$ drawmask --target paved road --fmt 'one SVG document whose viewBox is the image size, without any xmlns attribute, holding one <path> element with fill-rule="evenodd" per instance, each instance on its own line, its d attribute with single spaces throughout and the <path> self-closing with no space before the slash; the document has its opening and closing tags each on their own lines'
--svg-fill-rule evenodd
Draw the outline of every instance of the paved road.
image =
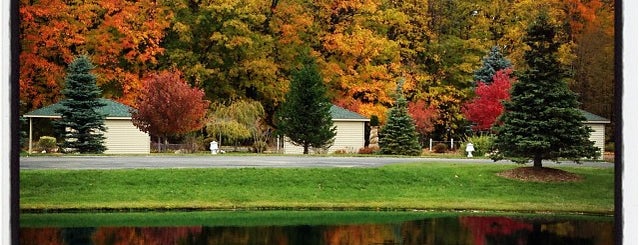
<svg viewBox="0 0 639 245">
<path fill-rule="evenodd" d="M 20 158 L 20 169 L 123 169 L 146 168 L 230 168 L 253 167 L 257 168 L 266 167 L 276 168 L 289 167 L 376 167 L 389 164 L 417 162 L 483 163 L 488 164 L 513 164 L 506 161 L 502 161 L 495 163 L 491 160 L 483 159 L 451 159 L 417 158 L 377 157 L 342 157 L 320 156 L 246 156 L 216 155 L 214 156 L 63 156 L 55 157 L 33 156 Z M 594 162 L 585 162 L 579 165 L 569 162 L 562 162 L 560 166 L 614 167 L 612 163 Z M 558 166 L 552 162 L 544 162 L 544 166 Z"/>
</svg>

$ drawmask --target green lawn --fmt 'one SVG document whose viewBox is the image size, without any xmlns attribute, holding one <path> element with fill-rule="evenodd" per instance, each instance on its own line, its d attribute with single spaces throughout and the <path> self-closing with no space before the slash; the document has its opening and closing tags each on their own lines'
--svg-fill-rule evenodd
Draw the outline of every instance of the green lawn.
<svg viewBox="0 0 639 245">
<path fill-rule="evenodd" d="M 412 209 L 526 211 L 612 213 L 614 206 L 614 174 L 612 168 L 560 168 L 584 176 L 584 181 L 575 183 L 529 183 L 505 179 L 494 175 L 498 172 L 517 167 L 518 165 L 427 163 L 394 165 L 377 168 L 302 168 L 298 169 L 280 168 L 202 169 L 92 170 L 23 170 L 20 174 L 20 208 L 27 212 L 113 210 L 192 210 L 241 209 L 255 210 L 268 209 L 355 210 L 408 210 Z"/>
</svg>

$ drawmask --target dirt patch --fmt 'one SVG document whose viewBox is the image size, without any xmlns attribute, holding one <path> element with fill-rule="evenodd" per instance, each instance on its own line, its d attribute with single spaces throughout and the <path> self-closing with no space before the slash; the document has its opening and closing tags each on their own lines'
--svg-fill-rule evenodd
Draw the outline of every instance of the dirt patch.
<svg viewBox="0 0 639 245">
<path fill-rule="evenodd" d="M 545 168 L 536 169 L 532 167 L 520 167 L 517 168 L 498 173 L 497 175 L 505 178 L 533 182 L 575 182 L 583 180 L 582 176 L 572 173 L 557 169 L 549 168 Z"/>
</svg>

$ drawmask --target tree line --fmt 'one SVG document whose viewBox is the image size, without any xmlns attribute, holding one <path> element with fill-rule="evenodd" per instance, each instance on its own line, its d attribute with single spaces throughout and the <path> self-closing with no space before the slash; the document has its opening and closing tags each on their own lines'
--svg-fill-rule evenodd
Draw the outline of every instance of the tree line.
<svg viewBox="0 0 639 245">
<path fill-rule="evenodd" d="M 613 23 L 614 1 L 600 0 L 573 0 L 513 1 L 503 0 L 423 1 L 367 0 L 353 1 L 321 0 L 220 0 L 208 1 L 190 0 L 168 1 L 147 0 L 131 1 L 96 0 L 82 1 L 43 0 L 35 1 L 20 0 L 20 113 L 58 102 L 63 96 L 65 69 L 77 54 L 86 54 L 95 65 L 96 81 L 102 92 L 102 97 L 114 99 L 137 108 L 136 101 L 145 91 L 144 80 L 163 71 L 177 71 L 189 85 L 202 90 L 205 98 L 218 108 L 230 106 L 237 101 L 257 101 L 263 108 L 264 124 L 274 126 L 274 115 L 285 99 L 291 78 L 298 65 L 295 60 L 299 53 L 309 51 L 317 62 L 331 102 L 369 117 L 376 116 L 385 124 L 387 111 L 395 105 L 394 94 L 399 76 L 405 78 L 403 89 L 409 110 L 417 121 L 417 130 L 423 136 L 444 139 L 462 136 L 473 126 L 464 114 L 464 104 L 474 99 L 478 70 L 492 47 L 497 47 L 510 62 L 514 71 L 527 69 L 524 55 L 528 47 L 523 40 L 527 28 L 541 10 L 548 11 L 550 23 L 560 27 L 554 41 L 559 44 L 557 58 L 569 72 L 568 86 L 578 93 L 582 108 L 605 117 L 612 118 L 614 76 L 613 71 Z"/>
</svg>

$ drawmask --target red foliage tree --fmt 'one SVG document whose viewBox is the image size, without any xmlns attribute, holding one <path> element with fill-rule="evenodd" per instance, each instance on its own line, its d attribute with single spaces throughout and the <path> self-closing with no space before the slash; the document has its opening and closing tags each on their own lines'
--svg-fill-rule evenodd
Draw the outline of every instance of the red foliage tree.
<svg viewBox="0 0 639 245">
<path fill-rule="evenodd" d="M 205 115 L 210 102 L 204 99 L 204 92 L 200 89 L 196 88 L 192 88 L 180 77 L 181 73 L 176 71 L 164 71 L 152 74 L 144 80 L 143 89 L 136 101 L 137 110 L 132 113 L 133 124 L 141 130 L 149 133 L 158 137 L 159 142 L 163 137 L 166 142 L 166 137 L 188 133 L 196 130 L 204 126 Z"/>
<path fill-rule="evenodd" d="M 499 235 L 503 236 L 507 235 L 511 235 L 519 231 L 533 231 L 533 225 L 520 221 L 504 217 L 460 217 L 460 223 L 471 231 L 474 239 L 474 244 L 481 245 L 486 244 L 486 237 L 492 235 Z M 523 244 L 523 241 L 520 240 L 518 244 Z"/>
<path fill-rule="evenodd" d="M 466 119 L 474 123 L 473 130 L 480 131 L 489 130 L 496 120 L 504 111 L 504 107 L 501 102 L 510 98 L 509 92 L 511 85 L 514 80 L 511 76 L 512 70 L 508 69 L 504 69 L 497 72 L 493 77 L 493 83 L 489 85 L 479 81 L 475 91 L 476 97 L 471 101 L 465 104 L 462 111 Z"/>
<path fill-rule="evenodd" d="M 408 102 L 408 109 L 409 113 L 415 122 L 416 129 L 420 134 L 425 135 L 431 133 L 434 129 L 434 121 L 437 117 L 438 113 L 436 108 L 432 105 L 428 106 L 424 100 L 419 100 L 415 102 Z"/>
</svg>

